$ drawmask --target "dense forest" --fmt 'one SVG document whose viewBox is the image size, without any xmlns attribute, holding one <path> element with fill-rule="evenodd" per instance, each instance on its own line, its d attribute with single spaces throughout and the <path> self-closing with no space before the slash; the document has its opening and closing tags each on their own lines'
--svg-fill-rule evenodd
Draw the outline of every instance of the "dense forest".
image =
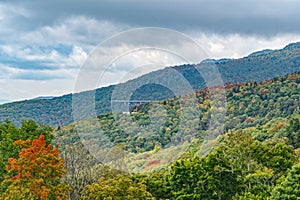
<svg viewBox="0 0 300 200">
<path fill-rule="evenodd" d="M 268 80 L 226 84 L 225 89 L 225 97 L 221 96 L 222 87 L 206 88 L 191 94 L 133 106 L 130 113 L 108 113 L 67 125 L 57 130 L 31 120 L 23 120 L 19 126 L 8 119 L 0 123 L 1 150 L 0 173 L 0 199 L 144 199 L 271 199 L 299 199 L 300 193 L 300 97 L 300 72 L 289 74 Z M 221 97 L 221 101 L 212 101 L 212 96 Z M 263 53 L 249 56 L 267 56 Z M 294 45 L 285 48 L 295 49 Z M 220 109 L 225 103 L 226 109 Z"/>
<path fill-rule="evenodd" d="M 83 138 L 87 144 L 89 141 L 98 140 L 99 146 L 95 149 L 102 148 L 104 144 L 114 143 L 123 144 L 125 149 L 135 153 L 153 150 L 157 146 L 163 147 L 171 143 L 182 143 L 191 138 L 196 138 L 201 142 L 208 136 L 207 130 L 210 129 L 210 135 L 214 138 L 214 133 L 218 135 L 225 132 L 263 125 L 274 118 L 285 117 L 295 114 L 299 114 L 300 96 L 299 91 L 300 73 L 295 73 L 290 75 L 279 77 L 259 83 L 255 82 L 250 82 L 226 85 L 226 116 L 220 115 L 225 112 L 220 112 L 210 97 L 212 92 L 216 93 L 221 88 L 216 88 L 213 90 L 204 89 L 196 92 L 194 100 L 193 95 L 186 95 L 180 98 L 178 97 L 157 102 L 138 105 L 132 107 L 130 115 L 121 113 L 110 113 L 99 115 L 97 119 L 93 118 L 72 124 L 61 129 L 57 134 L 57 141 L 68 144 L 76 142 L 79 136 Z M 183 113 L 183 107 L 189 111 Z M 101 141 L 104 138 L 109 141 Z M 179 131 L 179 127 L 184 127 L 180 130 Z"/>
<path fill-rule="evenodd" d="M 72 110 L 72 103 L 74 99 L 80 99 L 82 105 L 91 105 L 91 98 L 95 103 L 95 115 L 107 113 L 111 111 L 111 101 L 113 92 L 116 86 L 127 92 L 129 88 L 141 86 L 131 97 L 131 99 L 145 99 L 153 101 L 157 101 L 177 96 L 168 89 L 157 84 L 150 84 L 158 80 L 166 81 L 173 80 L 176 86 L 176 77 L 173 77 L 175 71 L 182 75 L 196 92 L 207 87 L 203 78 L 199 73 L 199 68 L 204 65 L 214 65 L 219 71 L 223 82 L 227 84 L 254 81 L 259 82 L 273 78 L 293 73 L 300 70 L 300 43 L 288 44 L 285 48 L 278 50 L 268 50 L 253 53 L 246 57 L 238 59 L 207 60 L 197 65 L 185 65 L 170 67 L 150 73 L 124 83 L 107 87 L 100 88 L 93 91 L 88 91 L 76 94 L 69 94 L 59 97 L 55 97 L 51 99 L 36 99 L 16 102 L 0 105 L 0 121 L 4 121 L 8 118 L 15 124 L 20 125 L 22 120 L 27 119 L 32 119 L 37 122 L 56 127 L 69 124 L 74 122 Z M 85 115 L 81 115 L 81 119 L 87 119 L 94 116 L 89 113 Z"/>
</svg>

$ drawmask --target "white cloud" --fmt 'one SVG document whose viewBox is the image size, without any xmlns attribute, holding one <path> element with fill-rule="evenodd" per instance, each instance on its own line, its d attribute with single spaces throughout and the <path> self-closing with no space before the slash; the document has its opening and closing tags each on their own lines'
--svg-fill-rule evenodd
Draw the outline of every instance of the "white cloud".
<svg viewBox="0 0 300 200">
<path fill-rule="evenodd" d="M 21 72 L 25 70 L 23 70 L 11 67 L 7 65 L 5 65 L 0 63 L 0 79 L 2 82 L 1 86 L 2 84 L 3 86 L 3 81 L 11 78 L 12 75 L 13 77 L 13 75 Z"/>
<path fill-rule="evenodd" d="M 33 61 L 37 62 L 42 61 L 47 62 L 52 61 L 52 62 L 57 60 L 60 59 L 61 56 L 60 55 L 56 50 L 52 50 L 49 52 L 43 52 L 39 50 L 29 48 L 25 48 L 25 49 L 17 51 L 16 53 L 16 57 L 19 59 L 25 60 L 28 61 Z"/>
<path fill-rule="evenodd" d="M 68 93 L 73 90 L 73 80 L 71 79 L 56 79 L 44 81 L 38 80 L 30 80 L 12 79 L 14 80 L 7 81 L 6 80 L 5 85 L 0 86 L 0 89 L 1 99 L 16 100 L 22 100 L 40 96 L 57 96 L 62 95 Z"/>
<path fill-rule="evenodd" d="M 191 37 L 198 43 L 209 56 L 209 57 L 218 59 L 223 58 L 237 58 L 244 57 L 255 51 L 258 51 L 266 49 L 279 49 L 290 43 L 300 41 L 300 34 L 284 34 L 278 35 L 271 37 L 261 37 L 255 36 L 234 34 L 226 35 L 211 34 L 191 33 Z"/>
<path fill-rule="evenodd" d="M 72 54 L 68 57 L 73 61 L 79 66 L 81 66 L 88 56 L 86 52 L 80 47 L 76 46 L 74 46 L 72 52 Z"/>
<path fill-rule="evenodd" d="M 114 24 L 108 21 L 99 21 L 95 19 L 82 16 L 73 16 L 57 22 L 51 26 L 49 25 L 41 27 L 31 32 L 25 34 L 20 38 L 21 42 L 26 44 L 33 45 L 37 44 L 40 45 L 66 44 L 71 45 L 83 46 L 84 48 L 88 48 L 97 44 L 111 36 L 129 27 L 127 26 L 118 24 Z"/>
<path fill-rule="evenodd" d="M 217 53 L 223 52 L 225 47 L 224 46 L 223 44 L 219 43 L 210 42 L 209 45 L 210 52 L 214 54 Z"/>
<path fill-rule="evenodd" d="M 187 63 L 183 59 L 175 55 L 170 52 L 164 51 L 157 49 L 141 49 L 143 50 L 134 51 L 120 57 L 116 60 L 109 66 L 106 68 L 99 68 L 101 76 L 99 81 L 99 85 L 97 87 L 105 85 L 121 83 L 138 77 L 144 74 L 161 69 L 165 68 L 167 66 L 172 66 Z"/>
</svg>

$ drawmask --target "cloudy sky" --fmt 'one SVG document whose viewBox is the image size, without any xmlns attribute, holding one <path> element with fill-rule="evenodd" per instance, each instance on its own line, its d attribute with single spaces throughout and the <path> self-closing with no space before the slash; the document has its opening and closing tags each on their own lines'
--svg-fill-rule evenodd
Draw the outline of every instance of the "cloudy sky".
<svg viewBox="0 0 300 200">
<path fill-rule="evenodd" d="M 136 28 L 149 27 L 158 27 L 172 29 L 183 33 L 197 42 L 210 58 L 236 58 L 245 56 L 254 51 L 265 49 L 275 49 L 284 47 L 288 43 L 300 41 L 300 26 L 299 22 L 300 16 L 300 1 L 296 0 L 242 0 L 167 0 L 163 1 L 155 0 L 148 1 L 134 0 L 56 0 L 48 1 L 26 0 L 0 1 L 0 101 L 28 99 L 39 96 L 55 96 L 73 92 L 76 79 L 81 66 L 90 53 L 97 45 L 118 33 Z M 128 64 L 120 61 L 119 66 L 113 73 L 113 77 L 119 77 L 119 71 L 124 71 Z M 165 65 L 172 65 L 177 64 L 175 59 L 166 59 Z M 153 53 L 151 59 L 160 59 L 167 56 Z M 108 79 L 106 85 L 117 81 Z M 140 52 L 139 58 L 148 56 Z"/>
</svg>

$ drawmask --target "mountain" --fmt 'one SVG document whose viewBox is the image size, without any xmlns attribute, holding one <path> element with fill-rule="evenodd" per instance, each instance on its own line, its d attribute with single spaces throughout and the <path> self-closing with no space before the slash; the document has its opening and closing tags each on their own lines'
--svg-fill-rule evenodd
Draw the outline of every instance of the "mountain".
<svg viewBox="0 0 300 200">
<path fill-rule="evenodd" d="M 227 84 L 254 81 L 258 82 L 300 71 L 300 43 L 294 43 L 286 46 L 285 48 L 277 50 L 267 50 L 253 53 L 246 57 L 237 59 L 208 60 L 210 62 L 203 62 L 198 65 L 183 65 L 170 67 L 149 73 L 137 78 L 121 84 L 100 88 L 93 91 L 88 91 L 75 94 L 69 94 L 59 97 L 21 101 L 0 105 L 0 120 L 10 119 L 14 123 L 19 124 L 24 119 L 32 119 L 38 122 L 56 127 L 72 123 L 73 121 L 72 102 L 72 98 L 81 100 L 77 105 L 84 106 L 95 106 L 95 113 L 86 112 L 80 107 L 76 110 L 83 110 L 79 114 L 81 119 L 86 119 L 101 114 L 106 113 L 111 111 L 111 97 L 113 92 L 117 87 L 120 92 L 119 97 L 127 96 L 125 92 L 134 87 L 138 88 L 132 95 L 130 99 L 154 101 L 162 100 L 176 96 L 171 90 L 163 86 L 151 82 L 155 80 L 172 81 L 169 83 L 174 85 L 178 84 L 176 78 L 172 73 L 175 70 L 181 74 L 188 82 L 192 89 L 196 91 L 207 87 L 203 78 L 195 68 L 198 67 L 214 64 L 219 71 L 223 82 Z M 143 85 L 145 82 L 150 84 Z"/>
<path fill-rule="evenodd" d="M 224 112 L 217 109 L 220 102 L 213 102 L 210 98 L 211 92 L 216 92 L 222 88 L 217 87 L 210 91 L 207 89 L 196 91 L 196 103 L 193 99 L 193 95 L 189 94 L 182 97 L 183 101 L 180 101 L 177 97 L 164 100 L 157 102 L 147 103 L 134 106 L 131 113 L 106 113 L 90 119 L 81 121 L 64 127 L 58 132 L 56 140 L 61 144 L 75 144 L 79 136 L 88 144 L 93 144 L 95 149 L 105 147 L 111 143 L 124 145 L 125 149 L 134 153 L 150 151 L 157 145 L 167 148 L 171 144 L 183 143 L 190 138 L 196 138 L 202 141 L 210 136 L 214 139 L 217 135 L 231 131 L 235 131 L 251 127 L 258 127 L 276 118 L 288 117 L 292 115 L 300 115 L 300 72 L 289 75 L 278 77 L 258 83 L 253 81 L 236 84 L 237 83 L 225 85 L 226 91 L 226 109 Z M 267 134 L 261 134 L 262 140 L 272 136 Z M 105 142 L 101 140 L 108 140 Z"/>
<path fill-rule="evenodd" d="M 265 55 L 273 52 L 273 50 L 267 49 L 264 50 L 255 52 L 250 54 L 249 57 L 256 56 Z"/>
<path fill-rule="evenodd" d="M 0 105 L 3 104 L 11 102 L 10 100 L 1 100 L 0 98 Z"/>
<path fill-rule="evenodd" d="M 38 96 L 40 97 L 36 97 L 30 100 L 39 100 L 48 99 L 52 99 L 55 97 L 53 96 Z"/>
</svg>

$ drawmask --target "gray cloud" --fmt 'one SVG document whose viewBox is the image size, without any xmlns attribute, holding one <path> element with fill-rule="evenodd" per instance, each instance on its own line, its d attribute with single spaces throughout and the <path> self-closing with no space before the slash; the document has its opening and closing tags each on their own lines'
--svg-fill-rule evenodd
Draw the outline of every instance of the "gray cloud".
<svg viewBox="0 0 300 200">
<path fill-rule="evenodd" d="M 0 92 L 5 99 L 22 99 L 42 95 L 56 95 L 71 92 L 81 64 L 88 57 L 88 53 L 100 43 L 117 33 L 134 28 L 147 27 L 151 26 L 174 29 L 184 33 L 198 42 L 211 58 L 232 57 L 241 57 L 254 51 L 266 48 L 281 48 L 288 43 L 300 41 L 300 28 L 297 24 L 300 18 L 300 0 L 287 0 L 283 1 L 275 0 L 181 0 L 166 0 L 162 1 L 156 0 L 147 1 L 137 0 L 59 0 L 46 1 L 30 0 L 11 0 L 4 2 L 0 2 L 0 81 L 4 88 L 0 88 Z M 129 70 L 132 63 L 138 63 L 145 60 L 145 55 L 132 59 L 122 60 L 114 69 L 111 80 L 107 80 L 107 84 Z M 158 43 L 177 46 L 185 48 L 168 36 Z M 126 42 L 130 45 L 138 45 L 140 41 L 139 37 L 134 37 Z M 111 47 L 107 48 L 107 52 L 122 51 L 122 46 Z M 150 34 L 147 40 L 149 44 L 158 41 Z M 163 61 L 162 56 L 154 56 L 159 61 Z M 172 63 L 168 58 L 166 62 Z M 186 51 L 190 50 L 187 46 Z"/>
<path fill-rule="evenodd" d="M 15 1 L 17 5 L 29 10 L 32 14 L 27 16 L 27 24 L 31 26 L 38 26 L 48 24 L 58 19 L 64 18 L 67 16 L 78 15 L 82 15 L 102 20 L 108 20 L 116 23 L 127 24 L 135 27 L 148 26 L 154 26 L 170 28 L 183 31 L 183 30 L 196 29 L 209 32 L 230 34 L 231 33 L 269 35 L 291 32 L 300 33 L 300 26 L 297 25 L 299 21 L 300 15 L 298 9 L 300 6 L 300 2 L 296 0 L 288 0 L 284 1 L 274 0 L 210 0 L 187 0 L 183 1 L 175 0 L 167 0 L 163 1 L 155 0 L 150 1 L 130 0 L 103 0 L 99 1 L 95 0 L 82 1 L 74 0 L 67 0 L 61 1 L 57 0 L 49 1 L 32 1 L 26 0 L 24 1 Z"/>
</svg>

